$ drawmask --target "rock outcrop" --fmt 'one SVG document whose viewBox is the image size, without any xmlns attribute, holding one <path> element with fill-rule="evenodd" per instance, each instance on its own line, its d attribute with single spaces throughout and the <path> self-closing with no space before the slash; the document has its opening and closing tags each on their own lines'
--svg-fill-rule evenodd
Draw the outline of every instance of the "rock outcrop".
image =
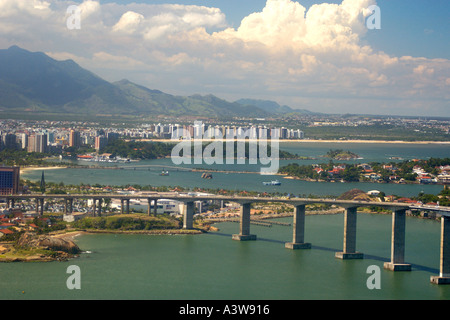
<svg viewBox="0 0 450 320">
<path fill-rule="evenodd" d="M 77 254 L 81 252 L 80 248 L 76 245 L 73 241 L 59 238 L 52 237 L 47 235 L 41 235 L 39 236 L 32 233 L 24 233 L 20 238 L 17 243 L 18 246 L 23 247 L 30 247 L 63 252 L 69 254 Z"/>
</svg>

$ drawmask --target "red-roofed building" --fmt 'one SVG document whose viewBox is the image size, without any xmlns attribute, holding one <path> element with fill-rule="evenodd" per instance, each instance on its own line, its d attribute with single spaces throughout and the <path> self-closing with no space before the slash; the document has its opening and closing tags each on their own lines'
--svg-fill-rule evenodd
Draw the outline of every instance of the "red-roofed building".
<svg viewBox="0 0 450 320">
<path fill-rule="evenodd" d="M 11 230 L 7 229 L 1 229 L 0 232 L 0 239 L 3 235 L 7 235 L 15 233 Z"/>
<path fill-rule="evenodd" d="M 8 228 L 11 227 L 15 226 L 14 224 L 8 223 L 3 223 L 1 224 L 0 225 L 0 230 L 3 230 Z"/>
</svg>

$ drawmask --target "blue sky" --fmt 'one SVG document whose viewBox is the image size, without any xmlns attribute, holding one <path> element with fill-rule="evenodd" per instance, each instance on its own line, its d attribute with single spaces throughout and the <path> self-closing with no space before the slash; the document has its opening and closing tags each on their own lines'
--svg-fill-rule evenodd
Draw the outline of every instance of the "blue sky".
<svg viewBox="0 0 450 320">
<path fill-rule="evenodd" d="M 0 0 L 0 48 L 6 48 L 15 44 L 32 51 L 42 51 L 59 60 L 70 59 L 111 82 L 125 78 L 149 88 L 180 95 L 211 94 L 230 101 L 246 98 L 271 100 L 297 108 L 330 113 L 349 113 L 436 116 L 450 116 L 450 1 L 446 0 L 323 0 L 134 0 Z M 368 30 L 365 21 L 370 14 L 367 8 L 375 3 L 381 10 L 381 30 Z M 75 2 L 81 10 L 81 29 L 69 29 L 66 24 L 69 18 L 66 9 Z"/>
<path fill-rule="evenodd" d="M 377 5 L 381 8 L 382 20 L 382 29 L 367 33 L 367 41 L 375 48 L 396 55 L 405 55 L 422 56 L 430 58 L 443 58 L 450 59 L 450 1 L 446 0 L 377 0 Z M 125 4 L 131 2 L 153 4 L 181 4 L 207 6 L 220 8 L 226 15 L 228 22 L 235 27 L 238 27 L 242 19 L 251 13 L 261 11 L 264 7 L 267 0 L 138 0 L 132 1 L 120 0 L 101 0 L 102 4 L 112 2 Z M 315 4 L 319 4 L 325 2 L 339 4 L 343 1 L 330 0 L 326 1 L 308 0 L 296 0 L 307 8 Z"/>
</svg>

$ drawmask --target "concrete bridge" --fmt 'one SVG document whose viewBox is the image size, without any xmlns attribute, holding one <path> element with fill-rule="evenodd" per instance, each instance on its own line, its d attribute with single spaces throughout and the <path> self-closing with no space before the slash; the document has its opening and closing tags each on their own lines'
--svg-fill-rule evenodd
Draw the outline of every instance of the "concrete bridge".
<svg viewBox="0 0 450 320">
<path fill-rule="evenodd" d="M 151 203 L 154 202 L 154 214 L 156 214 L 157 203 L 159 199 L 171 199 L 185 203 L 185 209 L 183 213 L 183 229 L 193 229 L 195 202 L 213 200 L 238 203 L 240 207 L 240 226 L 239 233 L 232 236 L 233 240 L 243 241 L 256 240 L 257 236 L 250 233 L 250 208 L 252 203 L 259 202 L 277 202 L 294 206 L 293 223 L 293 234 L 292 241 L 285 244 L 286 249 L 311 249 L 311 244 L 305 241 L 305 209 L 307 204 L 327 204 L 339 206 L 345 208 L 343 250 L 335 254 L 336 258 L 343 259 L 363 259 L 364 254 L 356 250 L 357 212 L 358 207 L 380 207 L 392 211 L 391 256 L 391 261 L 384 264 L 385 269 L 396 271 L 411 271 L 411 265 L 404 262 L 406 210 L 432 211 L 437 212 L 441 217 L 440 270 L 439 276 L 432 276 L 430 282 L 438 284 L 450 284 L 450 208 L 437 206 L 420 206 L 401 203 L 382 202 L 348 201 L 329 199 L 295 198 L 249 197 L 212 195 L 197 196 L 174 193 L 159 193 L 155 192 L 142 195 L 106 194 L 29 194 L 4 196 L 8 206 L 13 206 L 16 200 L 35 200 L 37 213 L 43 215 L 44 199 L 59 199 L 64 200 L 64 214 L 71 214 L 74 199 L 93 199 L 93 216 L 102 216 L 102 202 L 106 199 L 119 199 L 122 204 L 121 209 L 123 213 L 129 213 L 130 199 L 148 200 L 148 214 L 151 215 Z"/>
</svg>

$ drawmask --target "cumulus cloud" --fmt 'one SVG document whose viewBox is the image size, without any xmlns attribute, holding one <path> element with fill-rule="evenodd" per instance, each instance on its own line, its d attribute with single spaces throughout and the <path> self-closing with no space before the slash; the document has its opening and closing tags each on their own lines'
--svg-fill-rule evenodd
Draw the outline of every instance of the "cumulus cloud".
<svg viewBox="0 0 450 320">
<path fill-rule="evenodd" d="M 428 59 L 417 57 L 397 57 L 376 51 L 361 42 L 368 31 L 364 21 L 371 13 L 368 9 L 376 0 L 344 0 L 339 4 L 322 3 L 311 6 L 308 10 L 298 0 L 267 0 L 264 8 L 245 17 L 238 28 L 228 26 L 225 15 L 220 9 L 202 6 L 165 4 L 159 5 L 131 3 L 127 4 L 109 3 L 103 4 L 94 0 L 86 0 L 80 4 L 82 29 L 73 31 L 66 29 L 66 9 L 73 2 L 62 0 L 0 0 L 0 46 L 6 47 L 15 43 L 30 50 L 45 51 L 56 57 L 70 57 L 85 67 L 112 81 L 125 77 L 149 87 L 180 94 L 213 93 L 228 99 L 247 97 L 270 99 L 291 105 L 319 111 L 347 112 L 355 110 L 355 103 L 369 112 L 378 106 L 383 110 L 396 110 L 400 113 L 409 113 L 409 105 L 425 104 L 429 107 L 437 107 L 439 103 L 447 106 L 450 98 L 449 78 L 450 62 L 445 59 Z"/>
</svg>

